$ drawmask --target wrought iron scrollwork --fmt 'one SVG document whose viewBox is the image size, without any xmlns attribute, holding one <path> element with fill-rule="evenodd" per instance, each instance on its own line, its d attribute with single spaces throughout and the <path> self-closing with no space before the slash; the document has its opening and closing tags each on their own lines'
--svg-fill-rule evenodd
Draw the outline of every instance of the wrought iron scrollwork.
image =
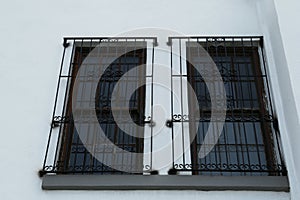
<svg viewBox="0 0 300 200">
<path fill-rule="evenodd" d="M 206 164 L 202 163 L 197 165 L 189 164 L 174 164 L 174 169 L 178 170 L 179 171 L 189 171 L 210 172 L 239 172 L 243 173 L 247 172 L 258 173 L 283 173 L 283 171 L 284 165 L 276 164 L 278 165 L 271 165 L 251 164 L 247 164 L 243 163 L 239 164 L 217 163 L 210 163 Z"/>
<path fill-rule="evenodd" d="M 51 126 L 53 128 L 60 126 L 60 124 L 66 123 L 70 122 L 70 117 L 68 116 L 54 116 L 52 121 Z"/>
<path fill-rule="evenodd" d="M 144 116 L 144 121 L 143 119 L 142 124 L 149 124 L 150 128 L 151 127 L 155 126 L 155 122 L 153 121 L 151 116 Z"/>
<path fill-rule="evenodd" d="M 172 117 L 172 122 L 184 122 L 189 121 L 189 116 L 187 115 L 178 114 L 174 114 Z"/>
</svg>

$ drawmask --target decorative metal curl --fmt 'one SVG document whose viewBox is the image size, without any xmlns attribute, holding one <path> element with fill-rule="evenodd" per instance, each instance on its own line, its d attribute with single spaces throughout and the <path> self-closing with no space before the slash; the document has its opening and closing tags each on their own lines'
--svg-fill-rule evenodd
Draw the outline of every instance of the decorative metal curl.
<svg viewBox="0 0 300 200">
<path fill-rule="evenodd" d="M 71 120 L 72 119 L 68 116 L 54 116 L 52 121 L 51 126 L 53 128 L 60 126 L 60 124 L 65 123 L 69 123 Z"/>
<path fill-rule="evenodd" d="M 188 121 L 189 120 L 189 116 L 187 115 L 178 114 L 174 114 L 172 117 L 172 121 L 175 122 L 181 122 Z"/>
</svg>

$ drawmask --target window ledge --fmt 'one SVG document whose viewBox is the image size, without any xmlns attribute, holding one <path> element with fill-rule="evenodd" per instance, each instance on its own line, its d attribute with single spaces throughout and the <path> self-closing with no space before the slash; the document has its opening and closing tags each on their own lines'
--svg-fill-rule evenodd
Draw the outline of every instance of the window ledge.
<svg viewBox="0 0 300 200">
<path fill-rule="evenodd" d="M 182 175 L 177 176 L 175 175 L 170 176 L 156 175 L 147 176 L 139 175 L 45 175 L 42 179 L 42 188 L 46 190 L 207 190 L 239 190 L 262 191 L 282 191 L 289 192 L 289 187 L 288 178 L 285 176 L 204 176 L 194 175 L 196 176 Z"/>
</svg>

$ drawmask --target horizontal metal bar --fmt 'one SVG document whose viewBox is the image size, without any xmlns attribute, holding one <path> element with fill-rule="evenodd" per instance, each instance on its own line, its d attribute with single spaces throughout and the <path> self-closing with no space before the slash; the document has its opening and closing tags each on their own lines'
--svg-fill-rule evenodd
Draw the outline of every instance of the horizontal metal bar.
<svg viewBox="0 0 300 200">
<path fill-rule="evenodd" d="M 207 172 L 223 172 L 228 173 L 232 172 L 249 173 L 285 173 L 285 171 L 281 170 L 250 170 L 236 169 L 238 170 L 232 169 L 175 169 L 175 171 L 182 172 Z"/>
<path fill-rule="evenodd" d="M 97 36 L 90 37 L 86 36 L 88 37 L 82 36 L 84 37 L 64 37 L 65 40 L 83 39 L 152 39 L 156 40 L 158 38 L 156 37 L 124 37 L 126 36 L 118 37 L 113 36 L 111 37 L 105 37 L 101 36 L 97 37 Z"/>
<path fill-rule="evenodd" d="M 211 172 L 221 172 L 228 173 L 232 172 L 249 173 L 271 173 L 286 174 L 286 173 L 285 169 L 277 170 L 271 170 L 258 169 L 256 170 L 252 169 L 248 170 L 240 169 L 174 169 L 175 172 L 206 172 L 204 173 Z M 65 175 L 76 174 L 92 174 L 111 173 L 109 174 L 118 173 L 122 173 L 126 174 L 126 172 L 118 171 L 114 170 L 77 170 L 71 169 L 67 171 L 63 171 L 49 170 L 50 171 L 45 170 L 41 170 L 40 172 L 42 175 L 49 174 Z M 142 174 L 139 172 L 135 173 L 131 172 L 130 174 Z M 144 170 L 144 172 L 148 172 L 148 170 Z M 200 175 L 196 175 L 194 176 L 198 176 Z"/>
<path fill-rule="evenodd" d="M 258 40 L 262 42 L 263 40 L 263 36 L 170 36 L 169 38 L 168 36 L 168 40 L 167 44 L 170 45 L 172 45 L 172 40 L 177 39 L 220 39 L 218 38 L 227 39 L 260 39 Z"/>
<path fill-rule="evenodd" d="M 252 75 L 254 76 L 248 75 L 250 76 L 244 75 L 225 75 L 221 73 L 219 73 L 223 76 L 221 77 L 232 77 L 236 79 L 241 78 L 264 78 L 268 76 L 265 75 L 256 76 Z M 178 74 L 173 74 L 170 76 L 175 77 L 198 77 L 202 79 L 204 79 L 198 75 L 186 75 L 182 74 L 184 75 Z M 244 81 L 252 82 L 255 80 L 246 80 Z M 214 74 L 216 73 L 211 73 Z M 209 73 L 208 75 L 210 75 Z"/>
<path fill-rule="evenodd" d="M 120 39 L 137 40 L 148 40 L 152 39 L 153 41 L 154 46 L 157 46 L 158 44 L 158 42 L 157 37 L 119 37 L 111 36 L 113 37 L 108 37 L 98 36 L 100 37 L 94 36 L 96 37 L 65 37 L 63 38 L 63 42 L 64 46 L 67 46 L 69 40 L 73 41 L 76 40 L 105 40 L 105 39 L 109 40 Z"/>
<path fill-rule="evenodd" d="M 246 38 L 261 39 L 264 37 L 262 36 L 171 36 L 167 38 L 170 39 L 189 39 L 187 38 L 195 39 L 199 38 L 203 39 L 208 38 L 214 38 L 218 39 L 216 38 L 232 39 L 232 38 L 234 39 L 239 38 L 243 39 Z"/>
</svg>

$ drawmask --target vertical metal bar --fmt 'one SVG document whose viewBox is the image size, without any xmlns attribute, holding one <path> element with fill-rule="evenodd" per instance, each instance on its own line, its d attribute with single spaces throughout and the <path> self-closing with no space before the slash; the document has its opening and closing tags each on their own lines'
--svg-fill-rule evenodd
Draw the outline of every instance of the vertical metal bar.
<svg viewBox="0 0 300 200">
<path fill-rule="evenodd" d="M 77 139 L 76 140 L 76 149 L 74 161 L 74 168 L 73 168 L 76 172 L 79 168 L 80 170 L 80 166 L 76 165 L 77 163 L 77 157 L 80 156 L 79 147 L 81 145 L 80 143 L 80 139 L 78 134 L 75 129 L 73 129 L 74 133 L 72 134 L 76 134 Z M 78 66 L 80 69 L 82 62 L 83 64 L 83 38 L 81 41 L 80 52 L 79 57 Z M 79 82 L 83 82 L 83 85 L 81 95 L 80 101 L 80 105 L 81 107 L 82 103 L 87 103 L 83 101 L 83 96 L 85 89 L 85 85 L 87 80 L 86 79 L 86 69 L 85 72 L 84 80 Z M 75 126 L 75 121 L 73 125 L 74 126 Z M 78 132 L 81 130 L 77 130 Z M 81 113 L 80 113 L 81 115 L 83 114 Z M 72 154 L 72 149 L 71 152 Z M 72 145 L 71 146 L 72 148 Z"/>
<path fill-rule="evenodd" d="M 91 157 L 91 154 L 89 153 L 85 147 L 84 146 L 84 151 L 83 166 L 82 170 L 85 171 L 89 171 L 90 167 L 90 163 L 87 164 L 87 158 L 88 156 Z M 87 131 L 87 139 L 86 144 L 82 140 L 83 145 L 91 145 L 89 142 L 91 135 L 90 137 L 91 131 L 90 131 L 92 122 L 91 124 L 90 117 L 87 123 L 88 124 Z M 90 39 L 89 49 L 87 53 L 87 58 L 90 53 L 91 53 L 92 49 L 92 47 L 93 39 Z M 93 87 L 92 86 L 88 86 L 90 87 L 90 93 L 92 93 L 93 89 Z M 89 65 L 89 68 L 94 68 L 90 63 L 86 63 Z M 94 98 L 91 102 L 91 98 L 87 103 L 92 103 L 94 102 Z M 93 76 L 90 81 L 93 83 L 95 81 Z M 91 162 L 91 158 L 90 158 L 89 162 Z M 89 81 L 88 82 L 89 84 Z"/>
<path fill-rule="evenodd" d="M 152 49 L 152 53 L 151 74 L 152 75 L 151 78 L 151 122 L 153 119 L 153 104 L 154 106 L 153 99 L 154 101 L 153 94 L 154 84 L 153 84 L 154 68 L 154 57 L 155 53 L 154 48 L 156 44 L 153 41 Z M 150 152 L 151 150 L 150 163 L 151 163 L 150 168 L 152 171 L 153 167 L 153 126 L 150 126 L 151 130 L 151 143 Z"/>
<path fill-rule="evenodd" d="M 180 91 L 181 95 L 180 96 L 181 104 L 180 102 L 181 112 L 181 121 L 182 137 L 182 149 L 183 163 L 184 169 L 185 167 L 185 155 L 184 138 L 185 138 L 184 136 L 185 132 L 184 134 L 184 128 L 183 115 L 184 117 L 183 108 L 183 78 L 182 61 L 182 54 L 181 43 L 181 39 L 179 39 L 179 48 L 180 64 Z"/>
<path fill-rule="evenodd" d="M 97 121 L 94 122 L 91 122 L 93 127 L 92 141 L 91 143 L 93 151 L 91 155 L 90 153 L 90 170 L 92 174 L 95 170 L 95 161 L 97 161 L 97 159 L 92 155 L 96 155 L 97 151 L 96 144 L 97 139 L 97 135 L 96 131 L 95 126 L 99 126 L 101 124 L 97 124 Z M 97 90 L 99 86 L 97 83 L 96 89 L 95 87 L 94 91 L 96 91 L 96 95 L 99 94 L 97 95 L 99 96 L 95 96 L 95 102 L 94 102 L 96 114 L 98 111 L 97 107 L 98 107 L 97 103 L 99 103 L 98 100 L 101 93 L 97 91 Z M 93 56 L 97 57 L 95 58 L 99 57 L 99 46 L 101 42 L 101 40 L 100 39 L 98 43 L 96 39 L 95 40 L 95 47 L 97 51 L 97 55 L 94 48 L 93 52 L 94 54 Z M 97 73 L 97 66 L 94 66 L 93 68 Z M 92 51 L 90 48 L 90 52 Z M 97 166 L 96 164 L 96 168 L 97 170 Z M 93 41 L 92 38 L 91 41 Z M 101 80 L 96 80 L 99 81 Z M 97 120 L 97 118 L 95 119 Z M 91 46 L 90 47 L 91 49 Z"/>
<path fill-rule="evenodd" d="M 224 43 L 225 47 L 225 56 L 230 58 L 230 64 L 231 74 L 229 82 L 230 86 L 230 88 L 232 96 L 232 106 L 230 110 L 231 114 L 231 118 L 234 118 L 234 110 L 238 105 L 236 98 L 236 94 L 234 82 L 234 67 L 233 63 L 232 56 L 229 56 L 227 50 L 226 43 Z M 235 145 L 237 158 L 237 162 L 238 168 L 240 165 L 240 157 L 239 148 L 240 146 L 238 142 L 237 136 L 236 125 L 235 127 L 236 123 L 235 121 L 232 121 L 232 125 L 234 134 L 233 133 L 234 137 Z M 231 38 L 231 43 L 234 49 L 234 40 L 235 39 Z"/>
<path fill-rule="evenodd" d="M 234 75 L 233 74 L 233 79 L 235 84 L 234 85 L 235 94 L 236 102 L 236 107 L 239 108 L 241 104 L 242 104 L 240 99 L 239 98 L 238 94 L 237 81 L 237 75 L 235 71 L 235 63 L 234 58 L 236 58 L 235 39 L 233 38 L 232 37 L 233 54 L 232 58 L 231 56 L 232 63 L 232 67 Z M 242 137 L 240 127 L 240 123 L 242 122 L 233 122 L 236 126 L 237 124 L 238 131 L 235 133 L 238 133 L 240 141 L 239 142 L 241 152 L 242 164 L 245 164 L 244 152 L 243 145 Z M 232 117 L 235 118 L 235 114 L 234 113 Z M 241 166 L 239 162 L 239 164 L 239 169 Z M 241 173 L 245 175 L 245 172 Z"/>
<path fill-rule="evenodd" d="M 223 131 L 224 143 L 225 155 L 226 163 L 229 164 L 230 162 L 230 147 L 229 149 L 227 143 L 227 139 L 228 133 L 226 123 L 225 123 L 223 127 L 224 127 Z M 222 71 L 223 63 L 225 62 L 226 64 L 226 56 L 222 56 L 222 54 L 225 54 L 225 41 L 226 43 L 225 38 L 222 38 L 222 39 L 224 43 L 224 52 L 222 51 L 221 50 L 221 55 L 221 56 L 218 55 L 218 51 L 216 51 L 217 55 L 217 57 L 219 57 L 220 61 L 219 59 L 220 64 L 219 71 L 222 77 Z M 226 74 L 226 67 L 225 68 L 224 72 L 222 79 L 223 77 L 223 83 L 225 84 L 224 82 L 225 79 L 227 82 L 226 78 L 228 78 Z M 221 164 L 221 170 L 222 168 L 222 162 Z M 224 57 L 225 59 L 225 60 L 222 58 Z M 226 66 L 226 65 L 225 63 L 225 66 Z M 225 86 L 224 84 L 224 88 Z"/>
<path fill-rule="evenodd" d="M 54 108 L 52 114 L 52 122 L 53 122 L 56 110 L 57 104 L 58 96 L 60 85 L 62 72 L 63 66 L 65 55 L 66 50 L 67 46 L 64 46 L 62 60 L 61 58 L 61 63 L 60 67 L 59 76 L 58 80 L 57 85 L 56 93 L 54 103 Z M 52 130 L 53 128 L 51 123 L 50 131 L 49 132 L 48 141 L 47 143 L 45 155 L 43 163 L 43 171 L 45 168 L 47 159 L 49 150 L 50 142 L 52 135 Z M 53 168 L 55 166 L 54 164 Z"/>
<path fill-rule="evenodd" d="M 100 128 L 102 128 L 100 122 L 99 123 L 98 116 L 101 115 L 99 112 L 100 112 L 99 103 L 100 105 L 100 97 L 102 94 L 100 90 L 101 89 L 101 85 L 99 84 L 97 84 L 96 90 L 96 94 L 98 94 L 99 95 L 95 97 L 96 101 L 95 103 L 96 113 L 98 112 L 98 115 L 96 119 L 97 120 L 98 120 L 98 124 L 97 121 L 94 122 L 95 123 L 94 126 L 100 126 Z M 97 129 L 94 128 L 93 146 L 94 150 L 94 154 L 99 154 L 98 149 L 96 145 L 98 143 L 96 143 L 98 139 L 98 135 L 96 131 Z M 99 163 L 98 159 L 93 156 L 92 157 L 92 161 L 93 165 L 92 167 L 93 171 L 101 171 L 97 168 L 99 167 Z M 99 59 L 101 64 L 101 60 L 103 63 L 103 59 L 104 58 L 100 59 L 101 51 L 101 39 L 99 39 L 99 41 L 97 45 L 97 53 L 96 55 Z M 101 67 L 99 67 L 99 70 L 101 70 Z M 103 171 L 103 168 L 100 170 Z M 99 82 L 97 83 L 100 83 L 100 79 Z M 97 70 L 97 67 L 96 68 Z"/>
<path fill-rule="evenodd" d="M 253 117 L 254 115 L 253 110 L 255 109 L 254 107 L 253 98 L 252 89 L 252 85 L 253 79 L 252 81 L 253 75 L 254 74 L 250 74 L 248 66 L 249 66 L 250 63 L 250 69 L 252 69 L 253 72 L 253 67 L 251 67 L 251 61 L 249 64 L 246 60 L 245 63 L 245 64 L 247 80 L 249 84 L 246 85 L 248 85 L 248 89 L 250 96 L 250 105 L 251 107 L 250 112 L 250 116 Z M 258 140 L 256 131 L 255 122 L 248 122 L 251 123 L 253 130 L 255 142 L 256 152 L 257 150 L 257 156 L 260 168 L 261 168 L 262 165 L 260 155 Z M 242 44 L 243 56 L 246 57 L 245 47 L 244 45 L 244 41 L 242 37 Z M 250 168 L 251 170 L 251 160 L 248 153 L 249 170 Z M 245 133 L 246 134 L 246 131 L 245 129 Z M 245 135 L 245 137 L 247 136 Z M 251 41 L 251 38 L 250 39 Z"/>
<path fill-rule="evenodd" d="M 201 80 L 205 89 L 205 105 L 208 110 L 211 108 L 211 102 L 206 101 L 210 99 L 211 99 L 209 95 L 210 95 L 207 85 L 204 78 L 202 77 L 201 76 L 201 74 L 199 74 L 199 79 L 201 77 Z M 205 161 L 205 166 L 210 166 L 211 168 L 208 167 L 209 171 L 209 175 L 213 175 L 212 168 L 212 158 L 214 155 L 214 153 L 213 152 L 209 152 L 208 156 L 206 156 Z M 206 133 L 208 129 L 208 124 L 205 119 L 204 121 L 205 121 L 202 126 L 202 143 L 205 139 Z M 205 42 L 206 50 L 209 55 L 211 55 L 211 53 L 209 49 L 209 38 L 205 38 Z M 201 110 L 202 114 L 204 115 L 208 114 L 203 110 Z M 198 48 L 198 52 L 201 57 L 199 47 Z M 200 149 L 201 147 L 199 147 L 199 151 Z M 204 64 L 206 64 L 205 62 Z M 200 146 L 200 142 L 199 145 Z"/>
<path fill-rule="evenodd" d="M 69 91 L 69 87 L 70 79 L 72 80 L 71 74 L 72 70 L 71 68 L 72 66 L 72 62 L 74 54 L 75 49 L 76 47 L 74 39 L 73 41 L 73 45 L 70 59 L 69 64 L 68 75 L 67 82 L 65 90 L 65 94 L 63 102 L 62 112 L 61 115 L 62 119 L 66 116 L 67 108 L 65 107 L 69 106 L 67 104 L 67 96 L 70 95 L 68 89 Z M 65 123 L 59 127 L 59 134 L 57 142 L 57 144 L 55 152 L 55 156 L 54 165 L 56 165 L 57 161 L 57 159 L 59 147 L 60 142 L 62 133 L 62 127 L 65 126 Z M 69 122 L 71 122 L 71 117 L 68 118 Z M 64 165 L 64 167 L 66 166 L 68 165 Z"/>
<path fill-rule="evenodd" d="M 173 39 L 171 38 L 169 38 L 170 42 L 170 46 L 171 54 L 170 52 L 171 66 L 171 93 L 170 91 L 171 97 L 171 120 L 173 120 L 174 110 L 173 106 L 174 102 L 172 101 L 174 101 L 173 96 Z M 175 170 L 174 161 L 175 163 L 174 148 L 174 130 L 172 125 L 171 135 L 172 141 L 172 166 Z"/>
<path fill-rule="evenodd" d="M 219 56 L 218 49 L 217 38 L 214 39 L 215 49 L 215 56 L 216 60 L 214 61 L 216 65 L 216 66 L 218 70 L 219 64 L 220 63 L 222 58 L 220 57 Z M 218 141 L 218 144 L 216 146 L 216 154 L 218 153 L 219 155 L 220 170 L 220 174 L 222 174 L 222 163 L 221 148 L 222 150 L 221 145 L 222 145 L 220 141 Z M 215 73 L 212 69 L 212 75 L 211 80 L 213 80 L 213 84 L 214 88 L 219 86 L 215 83 L 215 79 L 214 74 Z M 218 162 L 216 159 L 216 164 L 218 167 Z M 214 94 L 212 95 L 216 95 L 218 94 Z M 215 88 L 214 91 L 216 91 Z M 213 126 L 214 128 L 216 127 L 214 126 Z M 215 131 L 218 132 L 218 130 Z M 216 123 L 218 123 L 217 121 Z M 217 150 L 218 148 L 218 151 Z M 227 155 L 227 152 L 226 153 Z"/>
<path fill-rule="evenodd" d="M 246 165 L 247 165 L 245 160 L 248 160 L 248 163 L 250 167 L 250 158 L 249 154 L 248 143 L 246 131 L 245 124 L 246 118 L 244 113 L 244 109 L 246 106 L 244 95 L 243 84 L 241 83 L 244 83 L 243 76 L 240 71 L 241 71 L 240 68 L 244 66 L 242 66 L 239 64 L 244 62 L 243 61 L 244 58 L 243 57 L 240 61 L 238 60 L 236 62 L 236 69 L 238 73 L 237 82 L 239 83 L 240 87 L 242 102 L 241 117 L 243 122 L 241 122 L 243 131 L 242 130 L 244 136 L 243 136 L 245 141 L 246 155 L 246 159 L 245 159 L 243 164 Z M 242 45 L 243 56 L 245 57 L 244 53 L 243 38 L 240 38 Z M 238 59 L 238 55 L 237 57 L 236 55 L 235 59 Z M 243 150 L 243 146 L 242 144 L 242 148 Z M 246 172 L 245 175 L 247 175 Z M 250 90 L 249 93 L 251 92 Z"/>
<path fill-rule="evenodd" d="M 116 124 L 113 120 L 113 115 L 112 117 L 111 111 L 109 107 L 110 106 L 111 94 L 115 85 L 116 77 L 115 75 L 111 76 L 113 77 L 108 77 L 106 74 L 105 80 L 108 84 L 107 96 L 107 100 L 106 104 L 109 110 L 107 112 L 108 118 L 113 122 L 109 122 L 112 126 L 112 130 L 106 133 L 110 135 L 116 135 L 122 137 L 122 142 L 120 143 L 119 141 L 118 145 L 119 147 L 121 146 L 123 150 L 125 146 L 124 143 L 124 138 L 125 136 L 123 132 L 121 132 Z M 118 47 L 119 46 L 115 45 L 114 57 L 116 57 L 114 61 L 113 59 L 113 65 L 107 66 L 109 67 L 105 69 L 107 70 L 111 70 L 112 74 L 117 73 L 115 73 L 114 69 L 116 66 L 114 65 L 120 65 L 120 59 L 117 57 L 118 53 Z M 114 162 L 114 164 L 118 165 L 118 158 L 115 154 L 111 152 L 110 154 L 111 158 Z M 112 50 L 111 53 L 112 53 L 113 55 L 113 50 L 115 41 L 110 40 L 108 41 L 109 45 L 111 42 L 112 46 Z M 122 157 L 122 165 L 123 163 L 123 155 Z M 110 55 L 110 54 L 108 54 L 108 58 Z M 108 49 L 109 53 L 111 52 L 109 50 Z M 116 173 L 114 170 L 114 174 Z M 110 80 L 109 78 L 110 78 L 112 79 Z"/>
<path fill-rule="evenodd" d="M 99 120 L 103 123 L 103 125 L 105 128 L 105 133 L 111 133 L 111 131 L 113 124 L 110 123 L 111 119 L 108 112 L 106 111 L 104 111 L 104 106 L 107 102 L 104 101 L 108 101 L 109 93 L 109 87 L 110 83 L 105 74 L 105 72 L 104 67 L 107 66 L 107 63 L 103 63 L 105 64 L 101 66 L 101 70 L 103 74 L 101 78 L 100 77 L 101 82 L 99 84 L 102 86 L 99 88 L 99 92 L 103 94 L 104 97 L 102 101 L 101 98 L 99 98 L 99 116 L 101 116 Z M 104 62 L 105 62 L 109 61 L 110 57 L 110 40 L 108 38 L 107 42 L 107 45 L 103 45 L 105 46 L 106 50 L 105 54 L 103 49 L 103 53 L 104 57 L 103 58 Z M 103 160 L 105 160 L 105 158 L 111 159 L 111 163 L 113 166 L 113 158 L 111 150 L 107 152 L 106 153 L 103 147 L 102 150 L 101 154 L 103 154 Z M 106 170 L 107 172 L 108 168 L 106 166 L 104 169 L 104 165 L 103 163 L 99 161 L 101 164 L 102 175 Z M 105 120 L 101 119 L 106 113 L 108 119 Z M 100 45 L 100 55 L 99 55 L 101 58 L 101 49 L 102 47 Z M 102 88 L 103 92 L 101 90 Z M 115 134 L 115 132 L 112 133 Z"/>
<path fill-rule="evenodd" d="M 196 125 L 196 120 L 198 117 L 200 121 L 200 116 L 195 116 L 193 109 L 191 106 L 195 104 L 196 102 L 199 106 L 199 101 L 194 101 L 191 97 L 190 99 L 188 95 L 188 112 L 189 126 L 190 138 L 193 134 L 190 133 L 196 133 L 190 146 L 191 150 L 190 149 L 191 155 L 191 166 L 192 174 L 199 174 L 197 167 L 198 160 L 197 159 L 197 142 L 199 131 L 198 129 L 200 125 L 199 123 L 197 128 Z M 192 53 L 190 42 L 191 38 L 189 36 L 187 44 L 188 44 L 186 51 L 188 57 L 186 62 L 187 68 L 187 79 L 188 83 L 190 83 L 193 88 L 194 91 L 197 95 L 197 85 L 195 70 L 193 66 L 192 65 L 192 57 L 193 51 Z M 191 94 L 193 91 L 189 91 L 192 89 L 188 88 L 188 94 Z M 197 38 L 197 45 L 199 42 L 199 38 Z M 195 51 L 199 53 L 197 50 Z"/>
<path fill-rule="evenodd" d="M 125 136 L 128 137 L 128 143 L 126 146 L 129 145 L 130 142 L 129 139 L 133 137 L 130 137 L 124 132 L 119 129 L 119 135 L 121 132 L 122 136 L 122 141 L 123 151 L 125 147 Z M 127 40 L 126 38 L 126 42 L 124 46 L 125 46 L 125 51 L 124 49 L 125 55 L 124 53 L 122 57 L 124 58 L 125 65 L 126 64 L 127 50 Z M 118 63 L 119 69 L 121 72 L 122 68 L 123 62 L 118 56 Z M 128 81 L 128 75 L 126 78 L 125 89 L 126 92 L 127 90 L 128 84 L 130 84 L 130 77 Z M 134 41 L 134 56 L 135 58 L 136 44 L 136 38 Z M 122 153 L 122 166 L 124 166 L 124 153 Z M 125 73 L 132 69 L 127 64 L 127 68 L 125 72 Z M 123 110 L 121 108 L 120 112 L 120 116 L 124 115 L 123 114 Z M 125 102 L 123 103 L 125 103 L 127 98 L 126 93 L 124 97 L 123 97 Z M 129 110 L 131 106 L 130 103 L 130 96 L 129 98 Z M 122 47 L 121 46 L 120 51 L 122 51 Z M 118 126 L 116 125 L 115 125 L 116 127 Z M 129 167 L 128 165 L 127 167 Z M 116 51 L 117 53 L 117 50 Z M 121 97 L 122 99 L 122 96 Z"/>
</svg>

